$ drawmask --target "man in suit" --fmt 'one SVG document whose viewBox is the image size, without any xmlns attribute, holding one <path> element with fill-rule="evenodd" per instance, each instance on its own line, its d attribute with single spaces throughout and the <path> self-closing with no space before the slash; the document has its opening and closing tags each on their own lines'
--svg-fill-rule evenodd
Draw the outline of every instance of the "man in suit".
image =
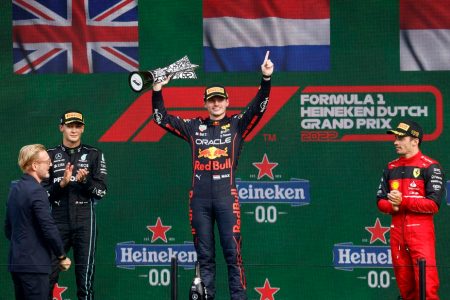
<svg viewBox="0 0 450 300">
<path fill-rule="evenodd" d="M 23 146 L 19 152 L 18 163 L 24 173 L 21 179 L 12 183 L 8 197 L 5 227 L 5 235 L 10 241 L 10 246 L 8 270 L 11 274 L 14 285 L 16 299 L 42 300 L 47 299 L 49 291 L 49 274 L 51 270 L 51 251 L 59 258 L 59 265 L 62 270 L 67 270 L 72 262 L 66 257 L 59 232 L 51 215 L 47 193 L 39 183 L 44 179 L 49 177 L 49 169 L 52 164 L 44 146 L 39 144 Z"/>
</svg>

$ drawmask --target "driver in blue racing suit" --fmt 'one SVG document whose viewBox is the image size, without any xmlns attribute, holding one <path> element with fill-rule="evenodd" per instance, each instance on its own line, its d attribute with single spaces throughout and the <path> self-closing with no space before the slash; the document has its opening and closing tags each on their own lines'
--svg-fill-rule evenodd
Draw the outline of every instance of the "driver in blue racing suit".
<svg viewBox="0 0 450 300">
<path fill-rule="evenodd" d="M 215 254 L 214 225 L 217 221 L 223 253 L 228 267 L 228 277 L 230 297 L 235 300 L 246 300 L 246 282 L 241 255 L 240 214 L 240 208 L 237 189 L 235 183 L 235 174 L 237 163 L 244 139 L 256 125 L 265 112 L 268 102 L 274 65 L 269 58 L 268 50 L 261 66 L 262 76 L 261 86 L 256 96 L 249 105 L 241 114 L 229 116 L 225 114 L 229 104 L 228 95 L 224 87 L 217 85 L 207 87 L 204 94 L 204 102 L 209 114 L 209 118 L 184 119 L 168 114 L 164 105 L 162 93 L 162 87 L 170 81 L 171 77 L 160 83 L 154 84 L 152 98 L 154 120 L 161 127 L 188 142 L 191 146 L 193 163 L 192 189 L 189 196 L 190 200 L 190 208 L 189 215 L 195 247 L 200 265 L 202 279 L 207 289 L 208 299 L 215 299 Z"/>
</svg>

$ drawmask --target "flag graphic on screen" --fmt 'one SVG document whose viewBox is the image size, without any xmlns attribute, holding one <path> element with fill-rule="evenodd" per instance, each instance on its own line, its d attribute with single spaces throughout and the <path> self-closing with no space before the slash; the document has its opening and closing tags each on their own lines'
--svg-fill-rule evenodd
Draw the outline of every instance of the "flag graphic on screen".
<svg viewBox="0 0 450 300">
<path fill-rule="evenodd" d="M 137 0 L 13 0 L 12 11 L 13 21 L 13 69 L 15 74 L 44 73 L 88 73 L 111 72 L 128 72 L 138 69 L 138 13 Z"/>
<path fill-rule="evenodd" d="M 400 69 L 403 71 L 418 71 L 423 70 L 427 71 L 450 70 L 450 0 L 400 0 Z"/>
<path fill-rule="evenodd" d="M 330 7 L 329 0 L 247 0 L 203 0 L 203 33 L 204 67 L 205 72 L 244 71 L 259 71 L 266 51 L 270 49 L 270 58 L 274 63 L 278 71 L 326 71 L 330 69 Z"/>
</svg>

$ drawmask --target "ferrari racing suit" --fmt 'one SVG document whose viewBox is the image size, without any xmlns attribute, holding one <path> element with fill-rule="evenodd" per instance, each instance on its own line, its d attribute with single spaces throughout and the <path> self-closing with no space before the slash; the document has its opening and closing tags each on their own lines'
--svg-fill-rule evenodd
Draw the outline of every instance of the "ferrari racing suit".
<svg viewBox="0 0 450 300">
<path fill-rule="evenodd" d="M 380 211 L 392 215 L 392 220 L 390 232 L 390 240 L 394 272 L 401 295 L 404 300 L 419 300 L 419 284 L 418 259 L 426 259 L 426 300 L 439 300 L 438 294 L 439 282 L 436 265 L 435 250 L 435 239 L 433 215 L 438 212 L 442 198 L 445 194 L 444 175 L 438 162 L 424 155 L 419 151 L 415 156 L 408 158 L 401 157 L 389 163 L 383 173 L 377 196 L 377 204 Z M 387 194 L 394 189 L 402 193 L 402 201 L 398 211 L 394 211 L 391 204 L 387 199 Z"/>
<path fill-rule="evenodd" d="M 93 299 L 94 259 L 97 233 L 95 211 L 95 202 L 106 194 L 106 184 L 107 170 L 103 152 L 93 147 L 83 144 L 75 148 L 67 148 L 62 145 L 47 150 L 53 165 L 50 170 L 50 178 L 43 183 L 47 190 L 52 208 L 52 213 L 61 235 L 66 253 L 73 247 L 73 251 L 78 299 Z M 71 163 L 74 167 L 70 182 L 64 188 L 60 188 L 60 182 L 63 178 L 67 163 Z M 50 286 L 52 290 L 54 285 L 58 281 L 59 269 L 55 260 L 50 278 Z M 84 182 L 78 182 L 76 178 L 77 170 L 86 168 L 89 173 Z M 52 299 L 51 294 L 48 299 Z"/>
<path fill-rule="evenodd" d="M 229 289 L 231 299 L 247 300 L 245 292 L 246 282 L 241 255 L 240 214 L 240 206 L 235 181 L 235 173 L 240 152 L 245 138 L 256 125 L 263 115 L 268 104 L 270 89 L 270 80 L 263 80 L 256 96 L 245 110 L 240 114 L 218 120 L 197 118 L 191 119 L 182 119 L 167 113 L 163 101 L 162 91 L 153 91 L 152 103 L 154 120 L 160 126 L 166 130 L 187 141 L 190 145 L 192 153 L 192 189 L 190 193 L 190 208 L 189 215 L 194 243 L 201 269 L 201 277 L 205 284 L 209 299 L 214 299 L 215 293 L 215 255 L 214 224 L 217 222 L 223 254 L 227 264 Z"/>
</svg>

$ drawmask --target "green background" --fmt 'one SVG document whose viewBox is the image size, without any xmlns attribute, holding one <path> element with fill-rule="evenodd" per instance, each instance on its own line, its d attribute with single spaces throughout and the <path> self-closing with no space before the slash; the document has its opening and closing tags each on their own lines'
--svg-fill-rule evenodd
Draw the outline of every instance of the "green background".
<svg viewBox="0 0 450 300">
<path fill-rule="evenodd" d="M 0 90 L 2 123 L 0 156 L 1 160 L 0 195 L 6 201 L 10 181 L 21 176 L 16 163 L 18 151 L 24 144 L 41 143 L 50 146 L 58 144 L 61 138 L 58 128 L 58 116 L 68 108 L 77 108 L 84 112 L 87 123 L 83 141 L 103 150 L 108 164 L 109 192 L 97 207 L 99 235 L 97 248 L 95 289 L 97 299 L 170 299 L 169 286 L 150 286 L 148 275 L 152 268 L 162 274 L 164 267 L 139 267 L 134 270 L 116 268 L 114 249 L 117 243 L 128 241 L 150 244 L 151 234 L 145 227 L 155 224 L 158 217 L 173 228 L 167 232 L 168 244 L 191 240 L 188 218 L 188 191 L 191 181 L 191 165 L 188 145 L 178 138 L 166 134 L 159 143 L 99 143 L 99 139 L 136 99 L 137 95 L 130 90 L 127 83 L 128 74 L 12 75 L 11 3 L 0 1 Z M 297 92 L 251 141 L 246 144 L 241 155 L 237 177 L 254 181 L 257 170 L 251 163 L 261 161 L 265 152 L 271 161 L 279 164 L 274 170 L 275 180 L 306 179 L 310 181 L 311 204 L 303 207 L 276 205 L 278 213 L 276 223 L 256 223 L 254 212 L 259 205 L 267 208 L 271 205 L 243 204 L 242 211 L 243 257 L 247 275 L 249 299 L 261 299 L 254 288 L 263 286 L 265 279 L 280 290 L 274 295 L 275 299 L 395 299 L 398 294 L 395 280 L 391 280 L 389 288 L 370 288 L 366 278 L 371 269 L 356 269 L 350 273 L 333 268 L 333 244 L 349 242 L 359 245 L 368 245 L 369 234 L 364 227 L 372 226 L 378 216 L 383 226 L 388 226 L 391 218 L 378 212 L 374 201 L 382 168 L 395 157 L 392 142 L 305 143 L 300 141 L 299 91 Z M 445 171 L 449 174 L 450 159 L 448 152 L 449 140 L 447 118 L 450 114 L 446 104 L 450 95 L 449 72 L 400 72 L 399 67 L 399 14 L 397 1 L 373 1 L 331 1 L 331 70 L 327 72 L 275 72 L 272 86 L 300 86 L 343 85 L 432 85 L 441 91 L 444 101 L 444 128 L 439 138 L 421 146 L 424 153 L 440 161 Z M 202 1 L 139 1 L 139 37 L 140 65 L 142 69 L 152 69 L 166 65 L 186 55 L 195 63 L 202 65 Z M 435 218 L 441 299 L 450 299 L 450 248 L 449 209 L 443 201 L 440 212 Z M 197 80 L 176 80 L 170 86 L 203 86 L 217 82 L 230 86 L 256 86 L 259 82 L 259 72 L 205 74 L 200 67 Z M 12 283 L 6 267 L 8 243 L 3 236 L 0 240 L 0 282 L 3 299 L 13 299 Z M 217 247 L 218 274 L 217 279 L 217 299 L 228 299 L 225 264 Z M 186 299 L 193 271 L 179 269 L 179 299 Z M 73 270 L 62 275 L 60 285 L 68 287 L 62 299 L 76 299 Z M 426 132 L 432 132 L 433 120 L 423 122 Z M 276 141 L 265 140 L 264 134 L 276 135 Z M 5 205 L 0 205 L 0 219 L 4 219 Z M 374 245 L 385 245 L 378 240 Z"/>
</svg>

